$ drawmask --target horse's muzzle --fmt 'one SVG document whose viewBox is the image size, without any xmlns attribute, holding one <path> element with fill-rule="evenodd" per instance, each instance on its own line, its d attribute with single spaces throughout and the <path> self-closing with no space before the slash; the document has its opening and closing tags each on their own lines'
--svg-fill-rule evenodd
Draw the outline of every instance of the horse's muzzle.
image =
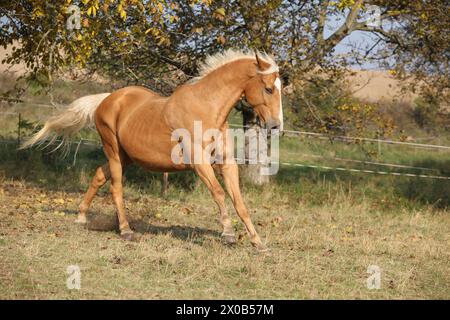
<svg viewBox="0 0 450 320">
<path fill-rule="evenodd" d="M 272 130 L 280 129 L 281 122 L 279 121 L 281 120 L 269 119 L 266 123 L 266 128 L 270 130 L 271 130 L 274 129 Z"/>
</svg>

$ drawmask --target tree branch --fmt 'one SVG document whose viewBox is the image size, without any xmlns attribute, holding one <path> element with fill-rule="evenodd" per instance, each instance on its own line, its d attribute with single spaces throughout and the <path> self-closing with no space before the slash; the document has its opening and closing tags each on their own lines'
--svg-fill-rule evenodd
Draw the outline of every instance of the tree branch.
<svg viewBox="0 0 450 320">
<path fill-rule="evenodd" d="M 357 0 L 352 7 L 350 12 L 346 18 L 345 22 L 338 30 L 325 40 L 325 49 L 326 51 L 330 50 L 337 44 L 341 41 L 348 35 L 355 30 L 355 24 L 358 14 L 360 11 L 363 1 L 364 0 Z"/>
<path fill-rule="evenodd" d="M 323 43 L 324 39 L 324 28 L 326 20 L 327 11 L 329 3 L 329 0 L 325 0 L 321 3 L 321 7 L 319 13 L 318 26 L 317 28 L 316 39 L 319 44 L 319 45 Z"/>
</svg>

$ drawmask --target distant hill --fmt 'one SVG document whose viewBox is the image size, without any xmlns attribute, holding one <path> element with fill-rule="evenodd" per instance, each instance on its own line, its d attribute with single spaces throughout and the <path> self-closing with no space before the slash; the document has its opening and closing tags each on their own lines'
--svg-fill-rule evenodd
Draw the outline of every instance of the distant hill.
<svg viewBox="0 0 450 320">
<path fill-rule="evenodd" d="M 4 73 L 8 72 L 12 75 L 17 77 L 21 75 L 26 72 L 26 68 L 25 64 L 12 65 L 3 64 L 1 63 L 11 51 L 11 47 L 6 48 L 0 47 L 0 73 Z"/>
<path fill-rule="evenodd" d="M 376 70 L 354 70 L 354 75 L 348 76 L 347 80 L 354 96 L 363 100 L 371 102 L 377 102 L 384 101 L 389 102 L 396 101 L 406 103 L 411 103 L 419 96 L 411 91 L 405 92 L 401 92 L 401 82 L 395 78 L 386 71 Z"/>
</svg>

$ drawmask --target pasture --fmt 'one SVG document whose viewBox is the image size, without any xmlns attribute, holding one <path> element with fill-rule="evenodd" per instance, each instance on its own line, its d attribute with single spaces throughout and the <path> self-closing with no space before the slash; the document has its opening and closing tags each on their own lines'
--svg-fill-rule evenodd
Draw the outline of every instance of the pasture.
<svg viewBox="0 0 450 320">
<path fill-rule="evenodd" d="M 243 180 L 242 190 L 258 232 L 272 251 L 267 255 L 258 254 L 249 244 L 244 227 L 232 210 L 231 202 L 226 200 L 239 241 L 233 248 L 221 243 L 217 209 L 206 188 L 194 174 L 188 172 L 169 175 L 170 185 L 166 199 L 160 196 L 161 174 L 148 173 L 136 167 L 129 168 L 125 175 L 125 201 L 132 228 L 140 233 L 140 242 L 124 242 L 118 235 L 114 208 L 107 185 L 102 188 L 91 209 L 87 228 L 74 223 L 78 205 L 89 183 L 96 166 L 104 161 L 104 155 L 98 145 L 82 144 L 75 157 L 76 143 L 67 158 L 62 159 L 44 152 L 17 151 L 17 118 L 12 115 L 1 116 L 0 176 L 0 298 L 53 299 L 127 299 L 270 299 L 340 299 L 388 299 L 431 298 L 446 299 L 450 297 L 449 252 L 450 238 L 450 180 L 374 174 L 303 167 L 282 166 L 270 185 L 256 187 Z M 449 152 L 387 145 L 367 144 L 377 154 L 370 160 L 429 169 L 385 168 L 359 163 L 351 163 L 336 159 L 368 160 L 359 144 L 308 138 L 282 137 L 280 154 L 281 161 L 335 167 L 367 169 L 431 175 L 450 176 Z M 34 120 L 48 116 L 48 110 L 15 104 L 4 104 L 1 112 L 21 112 L 23 119 Z M 66 285 L 67 271 L 69 265 L 78 265 L 81 271 L 81 290 L 69 290 Z M 60 101 L 68 101 L 88 90 L 102 90 L 88 85 L 68 91 L 66 85 L 61 85 L 56 94 Z M 368 269 L 372 264 L 381 268 L 381 288 L 371 290 L 367 287 Z M 427 143 L 449 145 L 445 138 Z M 92 132 L 85 132 L 84 138 L 98 139 Z M 230 121 L 237 123 L 238 115 L 233 113 Z M 48 103 L 45 97 L 37 97 L 37 101 Z"/>
</svg>

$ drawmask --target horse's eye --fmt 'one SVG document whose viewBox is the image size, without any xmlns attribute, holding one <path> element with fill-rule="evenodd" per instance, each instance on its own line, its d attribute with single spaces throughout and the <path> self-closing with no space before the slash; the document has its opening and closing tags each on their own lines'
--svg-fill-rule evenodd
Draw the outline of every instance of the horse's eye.
<svg viewBox="0 0 450 320">
<path fill-rule="evenodd" d="M 273 93 L 273 89 L 269 88 L 265 88 L 266 93 L 271 94 Z"/>
</svg>

